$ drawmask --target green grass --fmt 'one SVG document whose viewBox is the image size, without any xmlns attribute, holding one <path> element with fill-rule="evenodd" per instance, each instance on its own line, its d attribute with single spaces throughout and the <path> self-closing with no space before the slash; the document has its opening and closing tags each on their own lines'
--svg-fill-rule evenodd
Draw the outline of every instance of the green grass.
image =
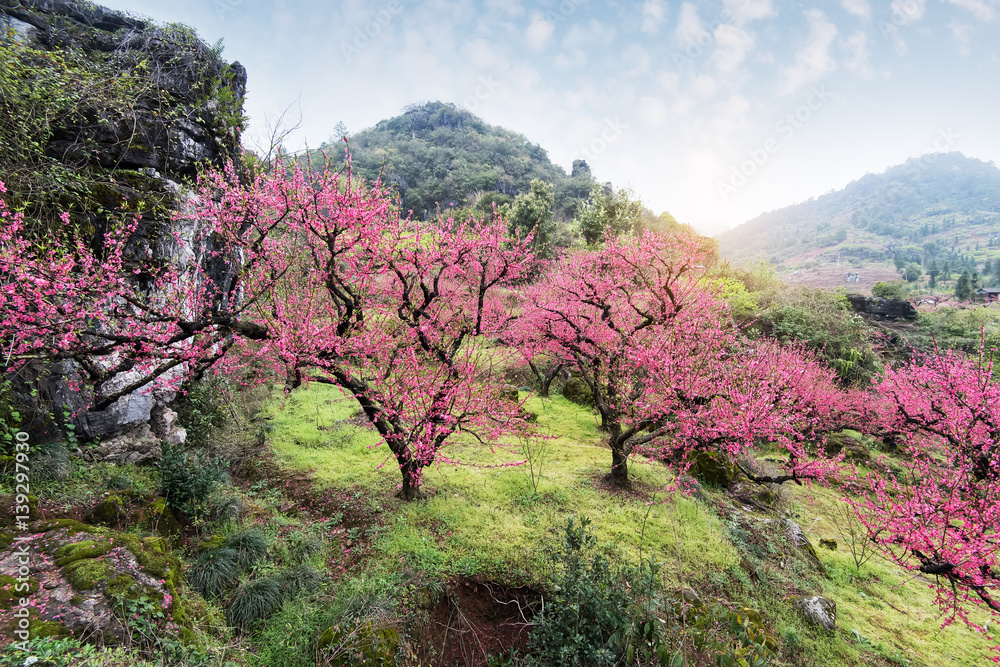
<svg viewBox="0 0 1000 667">
<path fill-rule="evenodd" d="M 829 570 L 829 579 L 799 563 L 785 566 L 772 554 L 758 573 L 732 531 L 728 511 L 743 511 L 727 492 L 706 490 L 703 500 L 660 492 L 674 477 L 661 466 L 635 460 L 629 468 L 635 491 L 628 494 L 610 493 L 600 481 L 610 468 L 610 455 L 592 413 L 559 397 L 527 400 L 526 407 L 537 416 L 541 431 L 554 436 L 536 495 L 526 467 L 502 466 L 520 457 L 503 450 L 494 452 L 461 438 L 447 447 L 446 455 L 462 464 L 440 464 L 426 470 L 423 485 L 428 499 L 405 504 L 392 497 L 400 476 L 392 461 L 385 462 L 388 452 L 373 432 L 364 431 L 347 440 L 340 431 L 357 406 L 334 388 L 317 385 L 296 392 L 270 408 L 270 444 L 282 463 L 292 469 L 311 472 L 317 488 L 352 489 L 383 509 L 382 523 L 372 540 L 373 557 L 366 563 L 365 576 L 394 578 L 404 571 L 421 573 L 420 578 L 441 581 L 456 576 L 475 576 L 487 580 L 543 586 L 551 575 L 549 555 L 557 546 L 568 515 L 589 515 L 601 549 L 615 560 L 634 564 L 651 557 L 661 562 L 668 587 L 688 583 L 705 594 L 757 609 L 783 645 L 781 664 L 963 665 L 984 664 L 993 643 L 958 624 L 942 629 L 929 587 L 889 562 L 873 559 L 856 574 L 849 552 L 830 519 L 839 497 L 837 490 L 819 487 L 790 489 L 783 494 Z M 832 634 L 809 627 L 789 601 L 794 594 L 823 594 L 838 603 L 838 631 Z M 819 546 L 820 537 L 839 540 L 836 552 Z M 782 542 L 781 531 L 772 528 L 774 543 Z M 760 524 L 765 515 L 743 512 Z"/>
</svg>

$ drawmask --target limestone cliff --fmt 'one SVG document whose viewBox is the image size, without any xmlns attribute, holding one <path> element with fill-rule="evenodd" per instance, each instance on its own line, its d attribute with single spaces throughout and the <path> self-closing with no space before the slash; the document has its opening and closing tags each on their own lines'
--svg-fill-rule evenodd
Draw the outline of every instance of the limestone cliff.
<svg viewBox="0 0 1000 667">
<path fill-rule="evenodd" d="M 162 262 L 192 261 L 178 256 L 173 233 L 192 238 L 191 221 L 174 222 L 174 214 L 190 203 L 187 189 L 203 164 L 220 165 L 240 158 L 246 71 L 238 62 L 224 62 L 219 45 L 208 47 L 190 28 L 174 24 L 164 26 L 132 15 L 73 0 L 24 0 L 0 3 L 0 158 L 0 178 L 8 187 L 8 199 L 23 207 L 41 235 L 59 212 L 67 210 L 97 248 L 110 220 L 123 212 L 143 214 L 139 235 Z M 80 410 L 92 398 L 72 390 L 67 381 L 80 372 L 73 361 L 35 368 L 33 377 L 18 377 L 15 388 L 21 402 L 29 404 L 27 427 L 41 438 L 52 436 L 57 427 L 46 415 L 59 422 L 68 414 L 78 436 L 112 441 L 127 432 L 151 445 L 158 438 L 180 438 L 166 405 L 173 396 L 137 392 L 100 411 Z"/>
</svg>

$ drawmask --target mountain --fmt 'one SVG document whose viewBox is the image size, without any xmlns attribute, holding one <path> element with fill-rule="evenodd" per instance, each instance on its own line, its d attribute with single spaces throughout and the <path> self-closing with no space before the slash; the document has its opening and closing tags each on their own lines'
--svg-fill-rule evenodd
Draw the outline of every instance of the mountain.
<svg viewBox="0 0 1000 667">
<path fill-rule="evenodd" d="M 574 162 L 572 174 L 567 175 L 561 167 L 552 163 L 545 150 L 518 133 L 486 123 L 471 113 L 451 103 L 432 102 L 405 107 L 404 113 L 349 136 L 353 167 L 356 174 L 372 180 L 380 175 L 397 188 L 404 210 L 412 210 L 415 217 L 424 218 L 450 206 L 488 209 L 491 202 L 508 203 L 519 194 L 528 192 L 534 178 L 554 185 L 556 219 L 564 222 L 572 219 L 579 202 L 586 198 L 594 182 L 586 162 L 579 160 Z M 323 153 L 339 160 L 343 154 L 343 145 L 337 136 L 334 143 L 324 143 L 313 157 L 313 167 L 323 160 Z"/>
<path fill-rule="evenodd" d="M 837 191 L 762 215 L 717 236 L 722 254 L 736 262 L 762 258 L 790 271 L 795 270 L 799 279 L 807 281 L 811 272 L 817 284 L 829 279 L 842 283 L 847 273 L 863 273 L 860 283 L 873 282 L 873 276 L 893 278 L 907 266 L 917 265 L 922 272 L 947 268 L 949 272 L 983 267 L 986 261 L 1000 257 L 1000 170 L 995 165 L 954 152 L 924 155 L 888 169 L 882 174 L 869 174 Z"/>
</svg>

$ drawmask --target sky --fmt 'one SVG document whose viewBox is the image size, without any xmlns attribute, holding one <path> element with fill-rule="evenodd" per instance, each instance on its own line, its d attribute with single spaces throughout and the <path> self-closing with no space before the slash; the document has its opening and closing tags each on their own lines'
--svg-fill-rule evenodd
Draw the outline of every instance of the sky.
<svg viewBox="0 0 1000 667">
<path fill-rule="evenodd" d="M 1000 164 L 1000 0 L 830 0 L 823 2 L 788 2 L 781 0 L 724 0 L 720 2 L 548 0 L 343 0 L 104 0 L 101 4 L 161 21 L 186 23 L 210 44 L 222 38 L 227 60 L 239 60 L 249 72 L 245 145 L 263 141 L 283 114 L 299 127 L 286 138 L 286 148 L 315 147 L 329 138 L 340 121 L 353 133 L 400 113 L 409 104 L 431 101 L 454 102 L 490 123 L 514 130 L 546 149 L 551 159 L 568 171 L 574 159 L 587 159 L 597 180 L 632 189 L 648 207 L 713 234 L 772 210 L 833 191 L 856 179 L 929 152 L 954 151 Z"/>
</svg>

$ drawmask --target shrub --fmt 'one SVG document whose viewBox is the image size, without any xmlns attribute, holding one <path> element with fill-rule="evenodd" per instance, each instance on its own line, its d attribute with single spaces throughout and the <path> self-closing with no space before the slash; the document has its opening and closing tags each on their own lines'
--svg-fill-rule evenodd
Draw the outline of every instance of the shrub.
<svg viewBox="0 0 1000 667">
<path fill-rule="evenodd" d="M 268 545 L 264 536 L 259 530 L 248 530 L 231 536 L 227 541 L 226 546 L 235 551 L 237 563 L 240 569 L 248 569 L 267 554 Z"/>
<path fill-rule="evenodd" d="M 231 626 L 246 630 L 265 620 L 276 612 L 283 601 L 283 581 L 277 577 L 266 577 L 256 579 L 243 584 L 234 594 L 226 608 L 226 617 Z"/>
<path fill-rule="evenodd" d="M 157 466 L 161 474 L 161 493 L 168 506 L 194 521 L 201 521 L 209 515 L 208 499 L 212 493 L 222 482 L 226 476 L 225 472 L 216 461 L 165 443 L 162 446 L 163 455 Z"/>
<path fill-rule="evenodd" d="M 239 571 L 237 550 L 227 547 L 203 551 L 188 572 L 188 580 L 191 586 L 207 598 L 220 598 L 235 584 Z"/>
<path fill-rule="evenodd" d="M 303 593 L 312 593 L 318 588 L 322 580 L 320 572 L 314 567 L 308 564 L 301 564 L 283 573 L 280 577 L 283 591 L 286 597 L 290 599 L 295 597 Z"/>
<path fill-rule="evenodd" d="M 877 282 L 872 288 L 872 296 L 880 298 L 902 300 L 907 298 L 910 290 L 909 286 L 903 281 L 898 281 L 886 282 Z"/>
</svg>

